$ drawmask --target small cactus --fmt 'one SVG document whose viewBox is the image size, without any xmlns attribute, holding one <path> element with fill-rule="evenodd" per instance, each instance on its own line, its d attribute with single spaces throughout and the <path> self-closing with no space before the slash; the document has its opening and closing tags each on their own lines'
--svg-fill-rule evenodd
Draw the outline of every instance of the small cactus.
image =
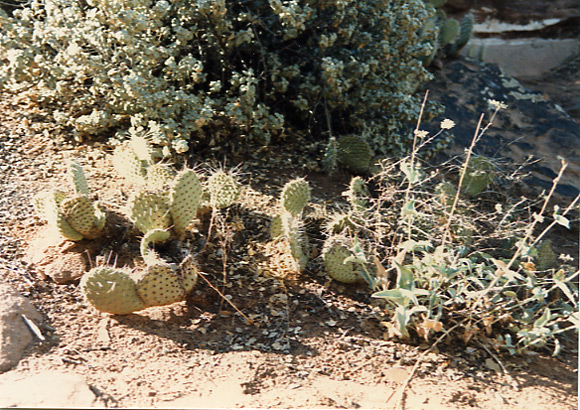
<svg viewBox="0 0 580 410">
<path fill-rule="evenodd" d="M 171 203 L 171 216 L 173 223 L 173 228 L 179 237 L 183 237 L 187 227 L 195 218 L 198 209 L 201 205 L 202 197 L 202 187 L 196 173 L 192 170 L 186 169 L 178 175 L 172 188 L 170 201 Z"/>
<path fill-rule="evenodd" d="M 79 164 L 75 162 L 70 162 L 68 171 L 75 193 L 72 197 L 61 191 L 47 191 L 37 194 L 34 199 L 34 206 L 40 217 L 67 239 L 77 241 L 84 239 L 94 239 L 102 235 L 106 220 L 106 215 L 99 205 L 91 202 L 88 196 L 89 190 L 85 175 Z"/>
<path fill-rule="evenodd" d="M 169 192 L 161 190 L 152 190 L 150 186 L 145 187 L 131 196 L 126 207 L 126 213 L 137 229 L 145 234 L 153 230 L 168 230 L 172 228 L 172 232 L 180 239 L 184 237 L 187 227 L 195 218 L 202 201 L 203 191 L 202 186 L 196 173 L 190 169 L 185 169 L 171 180 Z"/>
<path fill-rule="evenodd" d="M 124 315 L 141 310 L 147 307 L 138 294 L 136 284 L 134 280 L 129 273 L 121 269 L 117 269 L 103 266 L 92 269 L 82 277 L 80 284 L 81 290 L 88 302 L 98 310 L 102 312 L 120 315 Z"/>
<path fill-rule="evenodd" d="M 360 274 L 360 269 L 355 262 L 349 261 L 345 262 L 346 259 L 352 255 L 346 238 L 339 235 L 328 236 L 325 242 L 322 252 L 322 257 L 326 271 L 330 277 L 342 283 L 351 284 L 365 282 L 364 277 Z"/>
<path fill-rule="evenodd" d="M 338 151 L 337 156 L 338 161 L 353 172 L 363 173 L 367 172 L 371 164 L 371 160 L 374 154 L 368 142 L 360 137 L 352 135 L 348 135 L 340 138 L 337 144 Z"/>
<path fill-rule="evenodd" d="M 87 300 L 93 307 L 102 312 L 120 315 L 124 315 L 150 307 L 167 305 L 184 300 L 186 296 L 193 288 L 197 282 L 198 272 L 193 257 L 188 255 L 177 268 L 159 259 L 155 263 L 136 273 L 132 273 L 123 269 L 119 269 L 105 266 L 94 268 L 83 276 L 80 285 L 81 291 Z"/>
<path fill-rule="evenodd" d="M 310 199 L 310 188 L 308 182 L 301 178 L 297 178 L 285 184 L 282 191 L 281 198 L 281 206 L 284 211 L 295 217 L 299 215 Z"/>
<path fill-rule="evenodd" d="M 206 189 L 209 195 L 209 203 L 212 208 L 219 209 L 225 208 L 232 205 L 239 197 L 241 192 L 241 188 L 235 177 L 233 175 L 222 170 L 218 170 L 209 177 L 206 182 Z"/>
<path fill-rule="evenodd" d="M 170 211 L 170 206 L 169 195 L 165 193 L 161 193 L 145 191 L 141 191 L 132 195 L 129 200 L 127 206 L 127 213 L 129 218 L 138 230 L 144 233 L 157 229 L 162 230 L 167 230 L 172 226 L 172 221 Z"/>
</svg>

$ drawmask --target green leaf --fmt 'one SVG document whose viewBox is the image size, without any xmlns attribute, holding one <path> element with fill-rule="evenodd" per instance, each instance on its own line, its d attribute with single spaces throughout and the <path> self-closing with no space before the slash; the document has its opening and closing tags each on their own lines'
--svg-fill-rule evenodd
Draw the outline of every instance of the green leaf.
<svg viewBox="0 0 580 410">
<path fill-rule="evenodd" d="M 556 223 L 570 229 L 569 221 L 568 219 L 561 215 L 554 214 L 553 216 Z"/>
<path fill-rule="evenodd" d="M 534 323 L 534 328 L 541 328 L 545 326 L 550 319 L 551 317 L 551 313 L 549 309 L 550 308 L 545 308 L 543 313 L 541 317 L 537 319 Z"/>
<path fill-rule="evenodd" d="M 419 215 L 415 208 L 415 200 L 410 200 L 404 204 L 401 211 L 401 215 L 404 217 L 409 216 L 415 216 Z"/>
</svg>

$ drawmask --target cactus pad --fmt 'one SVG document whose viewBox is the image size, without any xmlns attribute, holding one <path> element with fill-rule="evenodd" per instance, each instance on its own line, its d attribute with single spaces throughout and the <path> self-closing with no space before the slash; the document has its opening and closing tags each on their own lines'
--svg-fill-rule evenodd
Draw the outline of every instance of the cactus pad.
<svg viewBox="0 0 580 410">
<path fill-rule="evenodd" d="M 181 172 L 178 176 L 171 192 L 171 215 L 173 222 L 175 232 L 180 236 L 184 235 L 186 227 L 195 219 L 196 213 L 201 204 L 202 196 L 202 187 L 196 173 L 192 170 L 186 170 Z"/>
<path fill-rule="evenodd" d="M 130 197 L 127 208 L 129 218 L 135 225 L 138 230 L 145 233 L 155 229 L 166 230 L 170 228 L 172 224 L 172 219 L 170 213 L 169 199 L 167 195 L 160 193 L 142 191 Z"/>
<path fill-rule="evenodd" d="M 182 287 L 186 294 L 190 292 L 196 284 L 198 279 L 199 271 L 196 266 L 195 260 L 191 254 L 182 261 L 179 267 L 178 274 L 181 281 Z"/>
<path fill-rule="evenodd" d="M 128 273 L 122 270 L 109 267 L 97 267 L 85 274 L 81 279 L 80 286 L 82 292 L 91 305 L 100 311 L 113 314 L 123 315 L 144 309 L 146 306 L 138 295 L 135 282 Z"/>
<path fill-rule="evenodd" d="M 461 185 L 461 190 L 469 196 L 474 196 L 479 194 L 485 190 L 494 179 L 494 174 L 492 173 L 494 166 L 490 159 L 482 156 L 474 156 L 469 161 L 465 175 Z"/>
<path fill-rule="evenodd" d="M 152 266 L 148 266 L 146 270 L 140 274 L 137 280 L 137 293 L 144 302 L 147 307 L 154 306 L 159 306 L 171 304 L 175 302 L 183 300 L 185 292 L 179 278 L 169 265 L 164 263 L 159 263 Z"/>
<path fill-rule="evenodd" d="M 360 137 L 352 135 L 348 135 L 338 139 L 338 161 L 352 171 L 357 172 L 364 173 L 368 171 L 373 154 L 371 147 L 367 141 Z"/>
<path fill-rule="evenodd" d="M 68 174 L 72 185 L 76 194 L 89 196 L 89 189 L 85 174 L 83 168 L 75 161 L 70 161 L 68 167 Z"/>
<path fill-rule="evenodd" d="M 80 233 L 84 237 L 90 239 L 94 239 L 100 236 L 102 227 L 101 223 L 101 229 L 94 223 L 105 219 L 96 220 L 96 210 L 89 198 L 83 195 L 78 195 L 67 199 L 62 202 L 60 207 L 64 217 L 69 225 L 76 231 Z"/>
<path fill-rule="evenodd" d="M 146 183 L 147 169 L 147 162 L 140 159 L 130 147 L 126 144 L 117 147 L 114 151 L 112 158 L 112 163 L 114 168 L 120 176 L 126 179 L 129 183 L 137 185 L 143 185 Z"/>
<path fill-rule="evenodd" d="M 175 176 L 175 172 L 173 170 L 169 165 L 158 163 L 151 165 L 147 167 L 146 171 L 146 175 L 147 185 L 150 189 L 155 190 L 160 190 L 164 188 L 172 181 Z"/>
<path fill-rule="evenodd" d="M 310 199 L 310 188 L 308 182 L 302 178 L 298 178 L 285 184 L 282 191 L 281 198 L 281 202 L 282 208 L 293 216 L 300 214 Z"/>
<path fill-rule="evenodd" d="M 220 170 L 211 175 L 206 182 L 206 187 L 210 197 L 210 201 L 209 202 L 212 207 L 220 209 L 230 206 L 238 199 L 241 192 L 240 186 L 233 175 Z"/>
<path fill-rule="evenodd" d="M 343 283 L 350 284 L 364 282 L 364 277 L 359 273 L 359 269 L 354 262 L 348 262 L 344 263 L 345 259 L 351 256 L 351 252 L 345 239 L 339 236 L 330 236 L 325 242 L 324 248 L 322 252 L 322 256 L 327 273 L 332 278 Z"/>
</svg>

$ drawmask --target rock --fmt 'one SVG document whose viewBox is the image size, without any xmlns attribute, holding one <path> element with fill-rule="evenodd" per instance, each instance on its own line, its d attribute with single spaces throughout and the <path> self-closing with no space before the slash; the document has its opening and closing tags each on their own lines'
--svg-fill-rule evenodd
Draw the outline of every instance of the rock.
<svg viewBox="0 0 580 410">
<path fill-rule="evenodd" d="M 0 284 L 0 372 L 4 372 L 17 365 L 21 358 L 22 358 L 27 347 L 34 340 L 34 335 L 26 324 L 22 316 L 23 315 L 33 322 L 37 324 L 41 323 L 42 317 L 29 300 L 25 298 L 15 291 L 7 284 Z"/>
<path fill-rule="evenodd" d="M 45 371 L 35 374 L 6 373 L 0 377 L 0 407 L 4 408 L 11 407 L 18 407 L 65 408 L 85 408 L 100 405 L 84 378 L 77 374 L 54 371 Z"/>
<path fill-rule="evenodd" d="M 47 227 L 43 227 L 38 232 L 35 240 L 31 241 L 26 251 L 24 258 L 26 262 L 33 266 L 43 275 L 50 278 L 59 284 L 64 284 L 78 279 L 83 276 L 87 269 L 87 263 L 83 254 L 87 249 L 81 244 L 69 241 L 62 241 L 56 244 L 52 231 Z"/>
<path fill-rule="evenodd" d="M 580 16 L 580 0 L 553 0 L 549 1 L 541 0 L 478 0 L 476 7 L 478 15 L 483 15 L 487 17 L 492 17 L 499 20 L 522 24 L 550 18 L 570 18 Z"/>
<path fill-rule="evenodd" d="M 431 90 L 429 98 L 440 102 L 446 107 L 443 116 L 456 121 L 456 126 L 452 131 L 455 138 L 449 147 L 440 154 L 439 162 L 455 155 L 461 155 L 470 144 L 480 115 L 485 114 L 484 125 L 492 113 L 488 104 L 489 99 L 505 102 L 508 107 L 497 114 L 493 124 L 482 137 L 474 149 L 476 153 L 495 158 L 509 159 L 512 164 L 521 164 L 532 157 L 541 161 L 530 165 L 526 170 L 532 173 L 526 180 L 525 195 L 537 195 L 543 190 L 548 191 L 561 166 L 560 158 L 563 157 L 569 164 L 556 190 L 557 198 L 562 201 L 560 206 L 568 204 L 580 191 L 580 126 L 558 106 L 545 99 L 542 94 L 525 89 L 517 80 L 501 73 L 497 66 L 464 59 L 458 59 L 446 63 L 442 69 L 436 73 L 435 79 L 426 86 Z"/>
<path fill-rule="evenodd" d="M 531 79 L 541 77 L 553 69 L 561 65 L 566 61 L 580 54 L 580 41 L 576 39 L 551 39 L 533 38 L 511 39 L 491 38 L 479 39 L 475 38 L 470 41 L 468 46 L 462 50 L 462 54 L 479 59 L 488 63 L 498 64 L 506 74 L 522 79 Z M 517 55 L 517 59 L 512 57 Z"/>
</svg>

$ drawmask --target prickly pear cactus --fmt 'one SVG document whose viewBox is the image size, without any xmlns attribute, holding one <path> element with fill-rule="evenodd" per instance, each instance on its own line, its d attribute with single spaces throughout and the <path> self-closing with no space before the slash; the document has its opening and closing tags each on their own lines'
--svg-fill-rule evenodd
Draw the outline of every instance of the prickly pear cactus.
<svg viewBox="0 0 580 410">
<path fill-rule="evenodd" d="M 197 211 L 201 204 L 202 198 L 202 186 L 196 173 L 192 170 L 186 169 L 177 176 L 171 191 L 171 216 L 173 223 L 173 229 L 179 237 L 184 237 L 187 226 L 195 219 Z"/>
<path fill-rule="evenodd" d="M 444 58 L 457 55 L 468 42 L 471 37 L 473 31 L 474 19 L 470 13 L 465 15 L 461 21 L 452 18 L 448 18 L 442 7 L 446 4 L 446 0 L 424 0 L 425 4 L 432 14 L 421 29 L 419 34 L 432 46 L 432 53 L 423 60 L 426 65 L 430 64 L 437 55 Z"/>
<path fill-rule="evenodd" d="M 179 277 L 169 264 L 163 262 L 159 262 L 154 265 L 149 266 L 136 277 L 136 281 L 137 293 L 147 307 L 154 306 L 161 306 L 171 304 L 183 300 L 185 296 L 185 291 Z"/>
<path fill-rule="evenodd" d="M 93 204 L 88 197 L 89 189 L 84 172 L 78 163 L 71 161 L 69 165 L 68 172 L 75 194 L 69 197 L 63 191 L 47 191 L 37 194 L 34 199 L 34 206 L 40 217 L 48 222 L 50 226 L 66 238 L 70 240 L 77 241 L 84 239 L 95 239 L 101 235 L 105 226 L 106 215 L 97 203 Z"/>
<path fill-rule="evenodd" d="M 139 158 L 128 143 L 126 143 L 115 148 L 111 160 L 114 168 L 118 174 L 131 184 L 139 186 L 145 185 L 147 181 L 147 172 L 148 162 Z"/>
<path fill-rule="evenodd" d="M 160 259 L 156 259 L 155 263 L 136 273 L 132 273 L 125 270 L 106 266 L 94 268 L 82 277 L 80 285 L 81 292 L 92 306 L 102 312 L 120 315 L 124 315 L 150 307 L 167 305 L 184 300 L 185 296 L 191 291 L 197 282 L 198 272 L 194 258 L 190 255 L 183 260 L 180 265 L 176 268 Z"/>
<path fill-rule="evenodd" d="M 364 173 L 368 171 L 373 154 L 372 150 L 368 142 L 364 139 L 360 137 L 352 135 L 347 135 L 339 139 L 337 145 L 337 158 L 339 162 L 352 171 L 360 173 Z"/>
<path fill-rule="evenodd" d="M 363 178 L 357 176 L 351 179 L 348 190 L 343 193 L 349 202 L 352 208 L 356 212 L 363 213 L 367 212 L 369 204 L 369 192 L 366 183 Z"/>
<path fill-rule="evenodd" d="M 555 266 L 557 262 L 557 257 L 552 248 L 552 240 L 544 240 L 541 244 L 537 249 L 537 255 L 535 259 L 536 263 L 536 268 L 541 271 L 546 270 Z"/>
<path fill-rule="evenodd" d="M 138 230 L 144 233 L 157 229 L 162 230 L 168 230 L 172 224 L 169 196 L 164 193 L 141 191 L 130 197 L 127 206 L 127 214 L 130 219 Z"/>
<path fill-rule="evenodd" d="M 347 230 L 354 230 L 355 226 L 351 219 L 350 215 L 346 213 L 337 213 L 330 216 L 328 221 L 325 225 L 324 231 L 329 235 L 336 235 L 344 232 Z"/>
<path fill-rule="evenodd" d="M 76 194 L 88 196 L 90 194 L 88 185 L 84 171 L 82 167 L 75 161 L 70 161 L 68 165 L 68 173 L 71 185 L 72 185 Z"/>
<path fill-rule="evenodd" d="M 281 205 L 283 210 L 293 216 L 299 215 L 310 199 L 310 188 L 308 182 L 302 178 L 298 178 L 285 184 L 282 191 L 281 198 Z"/>
<path fill-rule="evenodd" d="M 129 273 L 121 269 L 103 266 L 92 269 L 82 277 L 80 284 L 81 291 L 91 305 L 102 312 L 120 315 L 124 315 L 147 308 L 147 306 L 138 295 L 136 284 L 134 280 Z"/>
<path fill-rule="evenodd" d="M 235 177 L 233 175 L 222 170 L 218 170 L 209 177 L 206 182 L 206 188 L 209 195 L 209 203 L 212 208 L 221 209 L 232 205 L 239 197 L 241 192 L 241 188 Z"/>
<path fill-rule="evenodd" d="M 356 263 L 349 261 L 345 263 L 346 259 L 352 255 L 348 245 L 348 241 L 343 236 L 335 235 L 327 238 L 324 245 L 322 253 L 322 258 L 327 272 L 330 277 L 340 282 L 348 284 L 363 283 L 364 279 L 360 272 L 360 267 L 358 267 Z"/>
<path fill-rule="evenodd" d="M 153 265 L 159 262 L 161 259 L 159 256 L 154 250 L 150 249 L 150 245 L 157 243 L 162 243 L 168 240 L 171 235 L 169 231 L 157 229 L 155 229 L 146 233 L 141 240 L 140 249 L 141 255 L 147 265 Z"/>
<path fill-rule="evenodd" d="M 173 182 L 176 176 L 175 172 L 171 166 L 167 164 L 157 163 L 147 166 L 146 173 L 146 184 L 149 189 L 156 190 L 160 190 L 164 189 Z"/>
</svg>

